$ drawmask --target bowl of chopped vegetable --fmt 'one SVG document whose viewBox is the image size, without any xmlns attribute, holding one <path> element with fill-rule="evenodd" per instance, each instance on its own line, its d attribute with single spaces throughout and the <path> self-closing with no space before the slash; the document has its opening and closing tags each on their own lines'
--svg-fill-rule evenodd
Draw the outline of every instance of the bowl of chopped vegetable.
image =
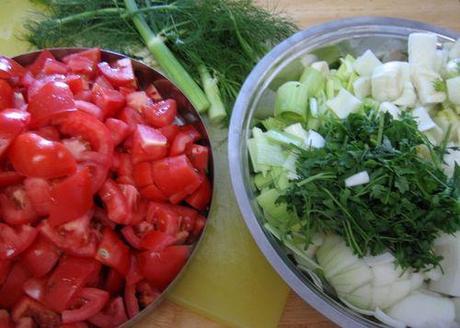
<svg viewBox="0 0 460 328">
<path fill-rule="evenodd" d="M 337 324 L 349 327 L 388 326 L 397 327 L 445 327 L 460 322 L 460 269 L 460 147 L 460 47 L 459 34 L 419 22 L 381 17 L 362 17 L 341 20 L 309 28 L 285 40 L 260 61 L 244 84 L 234 108 L 229 135 L 229 160 L 233 187 L 246 223 L 262 252 L 281 276 L 302 298 Z"/>
<path fill-rule="evenodd" d="M 213 167 L 209 139 L 204 125 L 195 109 L 180 91 L 160 73 L 144 64 L 123 55 L 94 48 L 58 48 L 37 51 L 12 58 L 0 56 L 0 119 L 2 142 L 0 149 L 1 162 L 0 183 L 0 319 L 2 327 L 17 325 L 57 327 L 61 325 L 107 327 L 133 324 L 157 305 L 188 263 L 204 229 L 212 195 Z"/>
</svg>

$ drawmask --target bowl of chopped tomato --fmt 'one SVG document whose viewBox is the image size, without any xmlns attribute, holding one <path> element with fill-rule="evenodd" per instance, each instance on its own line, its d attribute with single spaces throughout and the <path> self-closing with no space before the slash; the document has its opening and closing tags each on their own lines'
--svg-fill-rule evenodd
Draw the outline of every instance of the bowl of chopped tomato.
<svg viewBox="0 0 460 328">
<path fill-rule="evenodd" d="M 119 54 L 98 49 L 60 49 L 38 51 L 13 58 L 0 56 L 0 327 L 60 327 L 64 325 L 75 327 L 112 327 L 131 322 L 155 307 L 186 265 L 202 234 L 212 197 L 212 155 L 208 136 L 200 117 L 180 91 L 161 74 L 148 66 Z"/>
</svg>

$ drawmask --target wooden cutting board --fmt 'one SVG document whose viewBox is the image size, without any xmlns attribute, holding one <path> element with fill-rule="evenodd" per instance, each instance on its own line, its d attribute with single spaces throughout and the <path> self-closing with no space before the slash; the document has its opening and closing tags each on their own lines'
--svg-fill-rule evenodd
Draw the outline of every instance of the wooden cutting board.
<svg viewBox="0 0 460 328">
<path fill-rule="evenodd" d="M 417 20 L 460 31 L 460 0 L 326 0 L 280 0 L 276 1 L 268 0 L 255 0 L 258 4 L 283 11 L 295 21 L 300 27 L 304 28 L 330 20 L 353 16 L 365 16 L 369 15 L 398 17 Z M 167 300 L 159 309 L 143 322 L 141 327 L 179 328 L 219 328 L 223 326 L 183 308 Z M 336 327 L 330 321 L 304 302 L 298 296 L 291 292 L 288 298 L 283 315 L 279 323 L 279 327 L 286 328 L 323 328 Z M 263 307 L 264 302 L 262 299 L 259 306 Z"/>
</svg>

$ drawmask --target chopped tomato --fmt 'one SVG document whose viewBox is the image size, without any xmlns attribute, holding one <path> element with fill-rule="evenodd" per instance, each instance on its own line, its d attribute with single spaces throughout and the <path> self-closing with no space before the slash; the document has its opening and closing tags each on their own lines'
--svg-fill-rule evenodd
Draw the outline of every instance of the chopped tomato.
<svg viewBox="0 0 460 328">
<path fill-rule="evenodd" d="M 208 178 L 205 175 L 203 182 L 197 190 L 192 194 L 185 199 L 187 203 L 191 205 L 193 207 L 199 210 L 203 210 L 207 208 L 209 204 L 211 199 L 212 193 L 211 185 Z"/>
<path fill-rule="evenodd" d="M 100 312 L 94 316 L 88 319 L 89 322 L 97 327 L 108 328 L 112 327 L 116 327 L 120 325 L 128 320 L 122 297 L 118 297 L 111 300 L 104 310 Z"/>
<path fill-rule="evenodd" d="M 3 309 L 0 309 L 0 327 L 4 328 L 8 328 L 12 327 L 12 323 L 10 317 L 9 312 Z"/>
<path fill-rule="evenodd" d="M 106 62 L 102 62 L 98 64 L 98 68 L 101 73 L 115 86 L 128 86 L 133 84 L 135 80 L 134 74 L 131 61 L 129 58 L 124 58 L 119 60 L 114 63 L 113 68 Z"/>
<path fill-rule="evenodd" d="M 129 93 L 126 97 L 127 105 L 127 106 L 135 110 L 139 113 L 143 113 L 143 107 L 146 106 L 153 104 L 152 99 L 150 99 L 144 91 L 137 91 Z"/>
<path fill-rule="evenodd" d="M 77 323 L 68 324 L 64 324 L 59 327 L 60 328 L 88 328 L 88 324 L 85 322 L 75 322 Z"/>
<path fill-rule="evenodd" d="M 126 107 L 119 113 L 118 118 L 128 124 L 130 131 L 133 132 L 136 128 L 138 124 L 143 124 L 144 122 L 142 117 L 141 114 L 132 108 L 128 107 Z"/>
<path fill-rule="evenodd" d="M 20 262 L 16 262 L 13 266 L 8 275 L 8 276 L 2 286 L 0 286 L 0 308 L 4 308 L 9 309 L 16 303 L 23 294 L 23 285 L 30 276 L 30 274 Z"/>
<path fill-rule="evenodd" d="M 12 262 L 11 260 L 0 260 L 0 286 L 1 286 L 7 277 L 11 268 Z"/>
<path fill-rule="evenodd" d="M 196 144 L 189 144 L 186 148 L 185 152 L 195 168 L 203 172 L 204 172 L 208 169 L 209 157 L 209 148 L 206 146 L 204 146 Z"/>
<path fill-rule="evenodd" d="M 0 157 L 3 154 L 17 136 L 23 132 L 26 128 L 30 121 L 30 114 L 26 112 L 15 109 L 6 109 L 1 111 L 0 112 Z"/>
<path fill-rule="evenodd" d="M 126 276 L 126 283 L 127 285 L 131 285 L 136 284 L 143 279 L 143 277 L 140 272 L 140 270 L 136 256 L 132 255 L 131 254 L 130 267 L 128 273 Z"/>
<path fill-rule="evenodd" d="M 202 182 L 202 178 L 196 171 L 188 159 L 185 155 L 179 155 L 181 156 L 171 157 L 159 160 L 153 163 L 153 181 L 166 196 L 170 196 L 178 193 L 185 192 L 191 194 L 199 187 Z"/>
<path fill-rule="evenodd" d="M 96 64 L 100 62 L 101 58 L 101 52 L 99 48 L 91 48 L 72 54 L 66 56 L 62 58 L 63 63 L 68 63 L 70 59 L 77 57 L 82 57 L 88 59 L 91 63 Z"/>
<path fill-rule="evenodd" d="M 47 75 L 58 74 L 66 74 L 68 70 L 67 66 L 64 64 L 54 59 L 48 58 L 47 58 L 43 64 L 42 73 Z"/>
<path fill-rule="evenodd" d="M 41 277 L 45 275 L 51 271 L 57 262 L 59 258 L 61 253 L 57 247 L 52 243 L 45 238 L 40 235 L 33 244 L 24 252 L 22 256 L 22 260 L 25 266 L 33 276 L 37 277 Z"/>
<path fill-rule="evenodd" d="M 89 86 L 87 81 L 81 76 L 76 74 L 70 74 L 66 76 L 65 81 L 69 86 L 70 89 L 74 95 L 78 94 L 86 90 L 89 90 Z"/>
<path fill-rule="evenodd" d="M 83 169 L 59 183 L 55 185 L 51 188 L 50 195 L 52 200 L 50 208 L 50 216 L 48 221 L 51 226 L 61 225 L 62 224 L 77 219 L 89 211 L 93 205 L 92 196 L 92 190 L 90 173 L 88 168 L 83 168 Z"/>
<path fill-rule="evenodd" d="M 140 188 L 153 184 L 152 170 L 152 166 L 151 163 L 147 162 L 141 162 L 143 163 L 136 164 L 133 168 L 133 177 L 137 187 Z"/>
<path fill-rule="evenodd" d="M 22 66 L 12 59 L 4 56 L 0 56 L 0 79 L 14 79 L 21 78 L 26 72 L 26 71 Z"/>
<path fill-rule="evenodd" d="M 136 285 L 130 284 L 126 284 L 124 292 L 124 300 L 126 307 L 126 311 L 128 315 L 129 318 L 132 318 L 138 314 L 139 310 L 139 306 L 136 295 Z"/>
<path fill-rule="evenodd" d="M 130 155 L 126 153 L 117 153 L 119 152 L 115 153 L 117 156 L 118 162 L 116 168 L 114 164 L 114 170 L 116 173 L 118 177 L 117 178 L 117 182 L 121 184 L 128 184 L 135 185 L 133 176 L 134 174 L 133 164 L 132 164 Z"/>
<path fill-rule="evenodd" d="M 173 156 L 183 154 L 185 151 L 187 146 L 200 139 L 201 135 L 196 129 L 189 125 L 182 128 L 180 132 L 176 135 L 172 143 L 170 151 L 170 156 Z"/>
<path fill-rule="evenodd" d="M 106 126 L 111 133 L 111 134 L 114 146 L 116 146 L 123 142 L 130 134 L 130 130 L 128 125 L 123 121 L 117 119 L 111 118 L 110 118 L 105 121 Z"/>
<path fill-rule="evenodd" d="M 60 323 L 60 316 L 56 313 L 48 309 L 43 305 L 36 301 L 30 298 L 25 296 L 15 305 L 12 311 L 12 319 L 16 322 L 23 318 L 32 318 L 35 323 L 40 327 L 58 327 Z"/>
<path fill-rule="evenodd" d="M 104 114 L 101 108 L 100 108 L 96 105 L 90 102 L 82 100 L 75 100 L 75 105 L 78 110 L 86 113 L 93 116 L 99 120 L 102 121 L 104 118 Z"/>
<path fill-rule="evenodd" d="M 22 186 L 12 186 L 6 188 L 3 193 L 0 193 L 0 199 L 1 213 L 4 221 L 10 225 L 14 225 L 34 223 L 38 218 L 38 214 L 34 209 L 31 201 L 26 192 Z"/>
<path fill-rule="evenodd" d="M 29 71 L 34 75 L 38 75 L 42 70 L 45 64 L 45 63 L 48 59 L 53 60 L 55 60 L 55 58 L 49 50 L 43 50 L 34 61 L 28 68 Z"/>
<path fill-rule="evenodd" d="M 176 125 L 169 125 L 161 128 L 160 127 L 160 132 L 167 138 L 169 143 L 171 144 L 174 140 L 176 136 L 180 131 L 180 127 Z"/>
<path fill-rule="evenodd" d="M 160 290 L 164 290 L 176 276 L 187 261 L 190 252 L 188 246 L 170 246 L 159 252 L 155 251 L 146 251 L 138 255 L 138 260 L 139 266 L 144 277 Z"/>
<path fill-rule="evenodd" d="M 122 192 L 118 184 L 108 178 L 99 191 L 99 195 L 104 203 L 107 213 L 109 219 L 116 223 L 123 224 L 130 224 L 132 217 L 132 212 L 127 200 L 125 196 Z"/>
<path fill-rule="evenodd" d="M 35 95 L 32 96 L 28 105 L 28 111 L 31 115 L 31 124 L 35 127 L 39 127 L 48 124 L 52 117 L 63 112 L 74 111 L 76 110 L 72 92 L 66 83 L 57 81 L 52 81 L 45 84 L 39 88 Z"/>
<path fill-rule="evenodd" d="M 0 223 L 0 260 L 4 260 L 11 259 L 17 256 L 28 248 L 32 244 L 36 237 L 38 232 L 35 228 L 27 225 L 22 225 L 14 228 L 4 223 Z"/>
<path fill-rule="evenodd" d="M 13 107 L 13 90 L 9 83 L 8 82 L 4 80 L 0 80 L 0 110 Z"/>
<path fill-rule="evenodd" d="M 163 158 L 167 155 L 168 149 L 168 142 L 165 136 L 162 135 L 160 131 L 152 128 L 146 125 L 138 124 L 133 136 L 132 153 L 132 160 L 133 164 L 135 164 L 146 161 L 150 161 L 159 159 Z"/>
<path fill-rule="evenodd" d="M 43 303 L 50 309 L 60 312 L 68 308 L 71 303 L 72 298 L 77 295 L 82 288 L 88 281 L 94 273 L 99 271 L 101 266 L 98 262 L 92 259 L 88 259 L 73 257 L 63 257 L 56 268 L 51 275 L 45 287 L 45 291 L 43 299 Z"/>
<path fill-rule="evenodd" d="M 96 72 L 96 66 L 98 61 L 95 61 L 94 58 L 88 58 L 91 56 L 82 55 L 82 53 L 78 53 L 76 54 L 72 54 L 67 56 L 63 58 L 63 62 L 67 64 L 68 67 L 71 72 L 76 74 L 80 74 L 89 78 L 93 77 Z"/>
<path fill-rule="evenodd" d="M 119 273 L 115 270 L 113 269 L 109 269 L 107 276 L 104 283 L 104 289 L 108 291 L 112 294 L 118 294 L 121 289 L 123 285 L 124 280 L 124 276 Z"/>
<path fill-rule="evenodd" d="M 155 86 L 156 85 L 150 84 L 146 89 L 145 91 L 150 98 L 154 101 L 160 101 L 163 99 L 160 93 Z"/>
<path fill-rule="evenodd" d="M 14 171 L 0 171 L 0 188 L 1 188 L 21 183 L 24 179 L 25 177 Z"/>
<path fill-rule="evenodd" d="M 32 207 L 37 214 L 41 216 L 47 216 L 50 212 L 50 208 L 52 204 L 51 197 L 51 187 L 48 181 L 42 178 L 28 178 L 24 180 L 25 192 L 27 196 L 31 203 Z"/>
<path fill-rule="evenodd" d="M 175 99 L 167 99 L 147 105 L 143 105 L 143 111 L 146 122 L 150 125 L 156 128 L 161 128 L 172 124 L 176 116 L 177 112 L 177 105 Z"/>
<path fill-rule="evenodd" d="M 51 126 L 45 126 L 47 127 L 42 127 L 37 130 L 36 133 L 42 137 L 49 140 L 54 141 L 60 141 L 60 136 L 59 132 L 55 127 Z"/>
<path fill-rule="evenodd" d="M 144 187 L 140 190 L 140 194 L 145 198 L 152 201 L 159 202 L 166 202 L 168 199 L 160 189 L 153 183 L 149 185 L 145 187 Z"/>
<path fill-rule="evenodd" d="M 143 308 L 155 301 L 160 295 L 161 294 L 158 289 L 154 288 L 153 288 L 151 284 L 145 280 L 143 280 L 136 285 L 136 293 L 138 301 L 139 304 L 141 308 Z"/>
<path fill-rule="evenodd" d="M 121 232 L 124 238 L 128 243 L 130 246 L 136 249 L 140 249 L 141 247 L 141 238 L 138 236 L 137 235 L 132 226 L 126 226 L 122 228 Z"/>
<path fill-rule="evenodd" d="M 125 276 L 128 272 L 130 263 L 130 252 L 128 247 L 118 237 L 110 228 L 104 228 L 102 240 L 97 251 L 96 258 L 98 260 L 102 263 L 115 269 L 121 274 Z"/>
<path fill-rule="evenodd" d="M 32 132 L 27 132 L 18 136 L 13 143 L 9 152 L 9 158 L 16 171 L 23 175 L 31 177 L 54 178 L 66 176 L 76 171 L 76 162 L 72 155 L 62 143 L 48 140 Z"/>
<path fill-rule="evenodd" d="M 161 231 L 171 235 L 175 235 L 179 231 L 181 223 L 181 217 L 174 211 L 167 208 L 160 208 L 157 213 L 157 217 L 156 224 L 157 228 Z"/>
<path fill-rule="evenodd" d="M 32 318 L 28 317 L 22 317 L 24 318 L 20 318 L 16 323 L 15 321 L 15 328 L 36 328 L 36 325 Z"/>
<path fill-rule="evenodd" d="M 23 290 L 26 295 L 31 298 L 37 301 L 41 302 L 43 299 L 45 288 L 46 282 L 46 278 L 37 278 L 33 277 L 24 282 L 23 286 Z"/>
<path fill-rule="evenodd" d="M 197 238 L 201 233 L 206 223 L 206 219 L 204 216 L 200 215 L 196 218 L 193 231 L 191 236 L 194 238 Z"/>
<path fill-rule="evenodd" d="M 109 293 L 103 290 L 94 288 L 83 288 L 76 297 L 73 301 L 70 309 L 62 312 L 62 322 L 67 324 L 70 323 L 74 323 L 87 320 L 100 312 L 105 306 L 109 300 Z"/>
<path fill-rule="evenodd" d="M 113 89 L 105 88 L 96 83 L 93 85 L 92 92 L 92 100 L 97 106 L 101 108 L 105 116 L 106 117 L 110 117 L 115 115 L 124 107 L 126 103 L 126 99 L 120 92 Z"/>
<path fill-rule="evenodd" d="M 154 230 L 147 233 L 142 239 L 140 245 L 143 249 L 155 251 L 161 251 L 167 247 L 173 245 L 177 242 L 177 238 L 171 234 L 166 232 L 158 231 Z"/>
</svg>

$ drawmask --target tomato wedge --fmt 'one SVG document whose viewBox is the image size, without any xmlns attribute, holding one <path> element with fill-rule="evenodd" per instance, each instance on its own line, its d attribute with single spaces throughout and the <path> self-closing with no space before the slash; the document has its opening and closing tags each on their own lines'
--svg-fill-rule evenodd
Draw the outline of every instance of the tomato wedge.
<svg viewBox="0 0 460 328">
<path fill-rule="evenodd" d="M 31 98 L 28 105 L 28 110 L 31 115 L 31 126 L 38 127 L 48 124 L 53 116 L 63 112 L 76 111 L 73 95 L 69 87 L 66 83 L 58 81 L 50 81 L 43 85 Z"/>
<path fill-rule="evenodd" d="M 70 323 L 74 323 L 84 321 L 100 312 L 104 308 L 107 303 L 109 299 L 109 293 L 103 290 L 94 288 L 83 288 L 78 295 L 71 306 L 71 310 L 66 310 L 62 312 L 62 322 L 67 324 Z"/>
<path fill-rule="evenodd" d="M 23 297 L 14 307 L 12 311 L 12 319 L 16 322 L 23 318 L 32 318 L 35 323 L 40 327 L 58 327 L 61 321 L 58 314 L 48 309 L 44 306 L 38 302 L 28 297 Z"/>
<path fill-rule="evenodd" d="M 32 227 L 27 225 L 23 225 L 13 228 L 4 223 L 0 223 L 0 260 L 4 260 L 11 259 L 17 256 L 28 248 L 33 242 L 37 235 L 38 231 Z"/>
<path fill-rule="evenodd" d="M 13 107 L 13 90 L 9 83 L 4 80 L 0 80 L 0 110 Z"/>
<path fill-rule="evenodd" d="M 96 254 L 96 259 L 102 263 L 113 268 L 125 277 L 129 270 L 130 262 L 130 252 L 128 247 L 118 237 L 111 229 L 105 228 L 103 232 L 103 237 Z"/>
<path fill-rule="evenodd" d="M 46 179 L 40 178 L 26 178 L 24 182 L 25 193 L 30 200 L 32 207 L 38 215 L 43 216 L 49 215 L 51 204 L 51 187 L 49 183 Z"/>
<path fill-rule="evenodd" d="M 31 298 L 37 301 L 41 302 L 43 298 L 44 292 L 45 291 L 46 279 L 44 278 L 37 278 L 33 277 L 24 282 L 23 286 L 23 290 L 26 295 Z"/>
<path fill-rule="evenodd" d="M 14 171 L 0 171 L 0 188 L 1 188 L 21 183 L 24 179 L 25 177 Z"/>
<path fill-rule="evenodd" d="M 208 169 L 209 157 L 209 148 L 206 146 L 204 146 L 196 144 L 189 144 L 186 148 L 185 152 L 195 168 L 203 172 L 204 172 Z"/>
<path fill-rule="evenodd" d="M 139 254 L 137 258 L 142 275 L 156 287 L 163 291 L 176 276 L 187 261 L 190 252 L 188 246 L 170 246 L 159 252 L 155 251 L 146 251 Z"/>
<path fill-rule="evenodd" d="M 30 114 L 26 112 L 15 109 L 5 109 L 0 112 L 0 156 L 2 156 L 13 141 L 16 137 L 24 131 L 28 125 L 30 121 Z"/>
<path fill-rule="evenodd" d="M 13 266 L 8 275 L 5 281 L 1 287 L 0 285 L 0 308 L 4 308 L 9 309 L 16 303 L 23 294 L 23 285 L 30 276 L 30 274 L 20 262 L 16 262 Z"/>
<path fill-rule="evenodd" d="M 97 65 L 99 71 L 115 86 L 126 86 L 133 85 L 135 79 L 131 61 L 129 58 L 124 58 L 119 60 L 114 63 L 113 68 L 106 62 L 102 62 Z"/>
<path fill-rule="evenodd" d="M 169 125 L 173 123 L 177 113 L 177 105 L 175 99 L 167 99 L 147 105 L 144 105 L 142 109 L 144 114 L 145 120 L 148 124 L 156 128 L 161 128 Z"/>
<path fill-rule="evenodd" d="M 211 199 L 212 193 L 211 185 L 208 178 L 205 176 L 203 181 L 199 188 L 192 194 L 185 199 L 185 201 L 193 207 L 199 210 L 205 210 L 209 204 Z"/>
<path fill-rule="evenodd" d="M 5 222 L 11 225 L 17 225 L 24 224 L 33 223 L 39 218 L 37 213 L 34 209 L 31 201 L 26 192 L 22 186 L 10 186 L 12 187 L 7 187 L 3 193 L 0 193 L 0 199 L 1 213 L 3 218 Z"/>
<path fill-rule="evenodd" d="M 105 309 L 94 316 L 88 319 L 89 322 L 97 327 L 107 328 L 112 327 L 116 327 L 127 321 L 128 319 L 122 297 L 117 297 L 110 301 L 108 305 Z"/>
<path fill-rule="evenodd" d="M 105 121 L 105 123 L 111 134 L 114 146 L 116 146 L 123 142 L 130 134 L 130 130 L 128 124 L 127 124 L 123 121 L 117 119 L 111 118 L 110 118 Z"/>
<path fill-rule="evenodd" d="M 109 219 L 116 223 L 123 224 L 130 224 L 133 216 L 131 209 L 127 200 L 125 196 L 122 192 L 118 184 L 108 178 L 99 191 L 99 195 L 104 203 L 107 213 Z"/>
<path fill-rule="evenodd" d="M 49 211 L 50 215 L 48 222 L 52 226 L 60 225 L 67 222 L 77 219 L 89 211 L 93 205 L 92 196 L 92 189 L 90 173 L 88 168 L 83 168 L 83 169 L 59 183 L 55 185 L 51 188 L 50 194 L 52 201 Z"/>
<path fill-rule="evenodd" d="M 43 299 L 44 304 L 50 309 L 60 312 L 68 308 L 72 299 L 90 279 L 92 275 L 99 271 L 101 267 L 99 263 L 92 259 L 87 259 L 68 256 L 61 259 L 57 267 L 50 277 L 45 287 L 45 291 Z"/>
<path fill-rule="evenodd" d="M 76 171 L 76 162 L 72 155 L 62 143 L 48 140 L 32 132 L 27 132 L 18 136 L 13 143 L 9 152 L 9 158 L 16 171 L 25 176 L 47 178 L 54 178 L 66 176 Z"/>
<path fill-rule="evenodd" d="M 133 135 L 132 144 L 132 160 L 133 164 L 135 164 L 146 161 L 150 161 L 160 159 L 166 157 L 168 152 L 168 141 L 166 137 L 162 135 L 160 131 L 152 128 L 146 125 L 138 124 L 136 129 Z"/>
<path fill-rule="evenodd" d="M 4 56 L 0 56 L 0 79 L 6 79 L 21 78 L 26 72 L 25 68 L 12 59 Z"/>
<path fill-rule="evenodd" d="M 39 236 L 35 242 L 24 252 L 22 256 L 22 260 L 25 266 L 33 276 L 37 277 L 41 277 L 45 275 L 51 271 L 57 262 L 59 258 L 61 253 L 57 247 L 52 243 L 42 236 Z"/>
<path fill-rule="evenodd" d="M 171 145 L 169 156 L 174 156 L 179 155 L 184 153 L 188 145 L 192 144 L 193 142 L 198 141 L 201 137 L 201 135 L 193 126 L 189 125 L 182 128 L 180 132 L 176 135 Z"/>
</svg>

